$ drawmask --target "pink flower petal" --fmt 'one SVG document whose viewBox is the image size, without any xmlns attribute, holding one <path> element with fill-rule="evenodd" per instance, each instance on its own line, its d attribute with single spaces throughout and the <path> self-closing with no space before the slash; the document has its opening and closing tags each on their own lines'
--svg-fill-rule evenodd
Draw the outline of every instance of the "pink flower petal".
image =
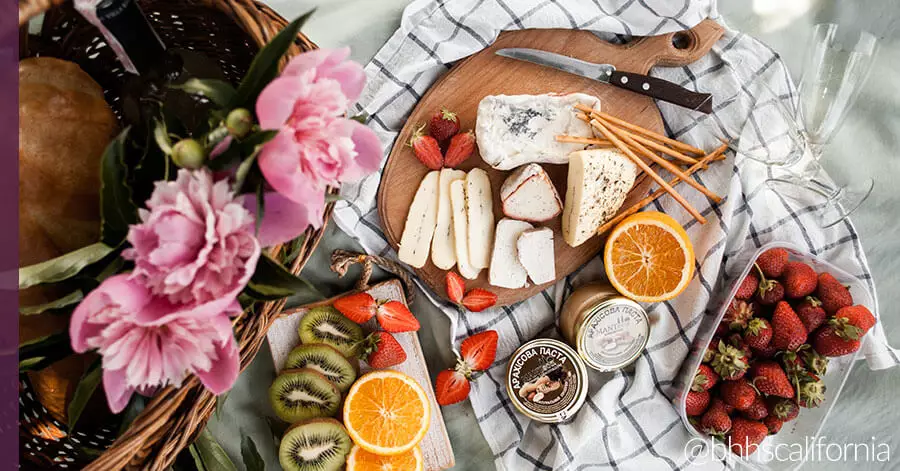
<svg viewBox="0 0 900 471">
<path fill-rule="evenodd" d="M 117 414 L 124 410 L 128 403 L 135 389 L 127 386 L 125 370 L 110 370 L 104 369 L 102 380 L 109 407 L 112 412 Z"/>
<path fill-rule="evenodd" d="M 321 227 L 323 221 L 324 207 L 324 199 L 319 207 L 314 204 L 299 204 L 275 192 L 265 193 L 265 212 L 257 237 L 261 246 L 269 247 L 290 241 L 300 236 L 310 226 L 317 228 Z M 255 215 L 257 207 L 256 195 L 249 194 L 244 196 L 244 206 Z"/>
<path fill-rule="evenodd" d="M 353 182 L 380 169 L 383 157 L 381 143 L 378 137 L 372 129 L 360 123 L 353 120 L 348 120 L 352 129 L 351 136 L 356 154 L 354 165 L 345 170 L 342 176 L 342 180 L 346 182 Z"/>
<path fill-rule="evenodd" d="M 297 77 L 287 76 L 282 76 L 273 80 L 260 94 L 256 104 L 256 113 L 258 117 L 260 128 L 266 130 L 276 130 L 281 128 L 293 114 L 295 102 L 302 96 L 307 85 L 305 81 Z"/>
<path fill-rule="evenodd" d="M 310 70 L 318 68 L 323 68 L 328 69 L 336 65 L 347 58 L 350 53 L 350 47 L 342 47 L 344 48 L 332 49 L 324 48 L 306 52 L 298 55 L 291 59 L 282 72 L 282 76 L 296 76 L 301 75 Z"/>
<path fill-rule="evenodd" d="M 226 151 L 230 146 L 233 141 L 233 136 L 228 135 L 221 141 L 210 151 L 209 158 L 211 161 Z"/>
<path fill-rule="evenodd" d="M 218 329 L 224 338 L 221 342 L 216 343 L 215 350 L 216 359 L 208 371 L 193 371 L 204 385 L 212 392 L 218 395 L 230 389 L 239 375 L 240 364 L 239 351 L 232 333 L 232 326 L 226 314 L 215 319 Z M 241 311 L 240 305 L 236 301 L 227 309 L 229 313 Z"/>
<path fill-rule="evenodd" d="M 87 339 L 98 336 L 106 326 L 102 324 L 91 322 L 91 316 L 109 304 L 118 305 L 120 310 L 128 312 L 139 312 L 149 301 L 152 295 L 145 287 L 129 279 L 129 274 L 120 274 L 107 279 L 83 299 L 75 309 L 70 321 L 70 336 L 73 350 L 81 354 L 88 350 Z"/>
<path fill-rule="evenodd" d="M 324 187 L 320 187 L 307 175 L 303 173 L 299 163 L 303 149 L 294 140 L 289 132 L 282 131 L 264 147 L 258 159 L 260 168 L 266 180 L 274 189 L 288 198 L 298 203 L 308 203 L 316 198 L 323 198 Z"/>
</svg>

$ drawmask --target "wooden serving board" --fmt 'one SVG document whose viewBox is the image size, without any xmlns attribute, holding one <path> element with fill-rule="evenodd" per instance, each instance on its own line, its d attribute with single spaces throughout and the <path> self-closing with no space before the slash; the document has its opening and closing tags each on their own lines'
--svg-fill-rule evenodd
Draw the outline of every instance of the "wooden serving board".
<svg viewBox="0 0 900 471">
<path fill-rule="evenodd" d="M 592 80 L 541 66 L 495 55 L 495 50 L 512 47 L 534 48 L 558 53 L 596 63 L 610 63 L 622 71 L 645 74 L 654 66 L 682 66 L 693 62 L 706 54 L 723 33 L 723 27 L 707 19 L 691 30 L 637 39 L 623 45 L 614 45 L 586 31 L 562 30 L 525 30 L 502 33 L 493 45 L 461 62 L 434 84 L 414 109 L 400 133 L 386 164 L 379 191 L 377 202 L 383 229 L 393 248 L 398 248 L 409 207 L 420 182 L 429 170 L 417 160 L 407 143 L 418 126 L 429 121 L 432 114 L 443 107 L 457 112 L 464 131 L 475 128 L 477 105 L 484 96 L 502 94 L 508 95 L 581 92 L 599 97 L 604 111 L 650 130 L 665 133 L 662 119 L 653 99 Z M 563 241 L 560 217 L 543 225 L 553 228 L 555 235 L 556 274 L 561 279 L 594 257 L 605 240 L 597 236 L 574 249 Z M 513 289 L 496 288 L 488 284 L 488 269 L 484 269 L 478 279 L 467 282 L 467 288 L 479 287 L 491 290 L 498 294 L 498 305 L 509 305 L 526 299 L 546 288 L 550 284 Z M 482 160 L 477 152 L 458 168 L 467 171 L 476 167 L 487 170 L 492 185 L 495 221 L 503 218 L 498 191 L 509 172 L 494 170 Z M 424 267 L 414 271 L 440 296 L 445 297 L 445 271 L 434 266 L 430 260 Z M 565 198 L 568 165 L 544 165 L 561 197 Z M 627 208 L 644 196 L 651 183 L 649 178 L 644 183 L 633 188 L 622 207 Z"/>
<path fill-rule="evenodd" d="M 393 334 L 409 356 L 405 362 L 390 369 L 402 372 L 414 378 L 424 389 L 431 403 L 431 414 L 430 427 L 424 439 L 419 445 L 425 462 L 424 471 L 436 471 L 450 468 L 455 465 L 455 460 L 440 408 L 437 404 L 423 352 L 416 332 Z M 335 298 L 299 308 L 284 311 L 274 322 L 267 335 L 276 371 L 280 371 L 283 367 L 290 351 L 300 344 L 298 325 L 304 314 L 313 307 L 332 304 Z M 373 286 L 366 291 L 378 300 L 395 300 L 407 304 L 402 285 L 399 280 L 394 279 Z M 361 374 L 372 370 L 365 363 L 360 362 Z M 374 318 L 371 325 L 363 326 L 368 331 L 375 330 L 376 326 Z"/>
</svg>

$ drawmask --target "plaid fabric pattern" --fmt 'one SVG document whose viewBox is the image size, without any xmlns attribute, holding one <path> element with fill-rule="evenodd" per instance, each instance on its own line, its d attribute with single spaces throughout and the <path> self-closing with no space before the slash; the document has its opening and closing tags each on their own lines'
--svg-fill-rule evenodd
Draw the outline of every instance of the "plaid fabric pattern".
<svg viewBox="0 0 900 471">
<path fill-rule="evenodd" d="M 631 369 L 607 374 L 591 374 L 589 399 L 579 414 L 563 425 L 534 424 L 515 410 L 507 396 L 504 383 L 507 359 L 520 344 L 540 336 L 559 337 L 555 320 L 564 300 L 575 287 L 603 276 L 601 256 L 543 293 L 519 304 L 461 316 L 451 306 L 441 306 L 452 322 L 456 343 L 470 334 L 492 328 L 500 333 L 499 355 L 494 367 L 472 385 L 471 402 L 499 469 L 519 470 L 648 469 L 722 469 L 727 463 L 697 463 L 683 451 L 689 437 L 671 403 L 675 393 L 674 381 L 701 322 L 716 314 L 715 294 L 728 288 L 755 249 L 772 240 L 788 240 L 828 259 L 864 280 L 874 296 L 875 288 L 856 232 L 849 220 L 825 230 L 815 218 L 815 204 L 803 205 L 768 191 L 764 181 L 778 171 L 731 152 L 726 161 L 693 178 L 725 198 L 715 206 L 698 193 L 684 190 L 683 194 L 710 222 L 700 226 L 672 198 L 663 198 L 647 208 L 666 212 L 684 224 L 694 243 L 697 275 L 683 295 L 674 300 L 646 306 L 653 326 L 647 347 Z M 417 1 L 412 3 L 404 13 L 401 26 L 366 68 L 369 83 L 357 107 L 371 116 L 369 124 L 380 135 L 387 155 L 405 120 L 427 89 L 458 60 L 487 47 L 501 31 L 531 28 L 574 28 L 626 35 L 651 35 L 689 28 L 707 17 L 717 17 L 714 1 L 631 0 L 473 0 Z M 693 89 L 712 92 L 717 99 L 716 113 L 700 124 L 672 105 L 659 103 L 669 134 L 706 150 L 718 146 L 718 137 L 739 137 L 758 151 L 777 153 L 786 130 L 779 123 L 774 100 L 795 101 L 792 79 L 776 53 L 752 38 L 730 30 L 706 57 L 684 68 L 655 68 L 651 74 Z M 337 224 L 372 253 L 395 257 L 380 228 L 375 203 L 380 175 L 374 175 L 356 185 L 346 186 L 334 217 Z M 873 370 L 900 364 L 897 354 L 886 344 L 880 324 L 871 332 L 866 357 Z M 766 98 L 732 71 L 766 82 L 777 95 Z M 436 305 L 442 302 L 423 289 Z"/>
</svg>

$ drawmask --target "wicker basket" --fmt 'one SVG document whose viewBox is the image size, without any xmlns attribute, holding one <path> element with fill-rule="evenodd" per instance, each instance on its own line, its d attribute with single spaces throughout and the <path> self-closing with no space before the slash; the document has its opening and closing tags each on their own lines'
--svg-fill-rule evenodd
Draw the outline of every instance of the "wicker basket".
<svg viewBox="0 0 900 471">
<path fill-rule="evenodd" d="M 31 447 L 23 457 L 41 462 L 41 468 L 57 463 L 68 469 L 107 470 L 129 469 L 162 470 L 169 467 L 183 448 L 192 443 L 205 426 L 216 405 L 216 397 L 202 386 L 196 377 L 190 377 L 181 388 L 167 387 L 159 391 L 127 429 L 96 460 L 65 445 L 66 456 L 42 456 Z M 278 33 L 288 23 L 270 8 L 252 0 L 138 0 L 160 35 L 169 46 L 198 51 L 219 62 L 226 77 L 234 83 L 246 72 L 256 51 Z M 123 69 L 109 47 L 103 47 L 103 40 L 98 31 L 77 14 L 71 4 L 64 0 L 19 0 L 19 25 L 24 26 L 32 17 L 46 12 L 40 35 L 28 37 L 19 54 L 23 56 L 42 55 L 63 58 L 77 63 L 104 88 L 108 102 L 116 112 Z M 259 350 L 273 321 L 284 307 L 284 301 L 264 303 L 253 315 L 245 313 L 234 320 L 234 332 L 239 345 L 241 370 L 247 367 Z M 308 230 L 298 256 L 290 268 L 295 273 L 299 273 L 323 236 L 324 227 L 318 230 Z M 316 48 L 315 44 L 300 34 L 288 56 Z M 44 436 L 65 437 L 64 426 L 49 419 L 43 426 L 57 429 L 55 435 L 44 430 Z M 24 429 L 24 422 L 19 433 L 34 434 L 35 427 Z M 326 220 L 330 218 L 332 207 L 329 203 L 326 212 Z"/>
</svg>

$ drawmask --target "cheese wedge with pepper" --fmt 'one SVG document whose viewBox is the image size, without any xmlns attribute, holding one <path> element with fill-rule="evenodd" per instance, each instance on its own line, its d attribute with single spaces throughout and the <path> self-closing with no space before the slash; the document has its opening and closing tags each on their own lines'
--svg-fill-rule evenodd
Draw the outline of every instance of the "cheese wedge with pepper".
<svg viewBox="0 0 900 471">
<path fill-rule="evenodd" d="M 489 268 L 494 232 L 494 225 L 493 204 L 490 179 L 484 170 L 476 168 L 469 172 L 466 178 L 466 211 L 468 226 L 469 263 L 476 269 Z"/>
<path fill-rule="evenodd" d="M 437 221 L 431 249 L 431 259 L 435 266 L 443 270 L 449 270 L 456 264 L 457 260 L 453 222 L 453 211 L 451 207 L 450 188 L 451 181 L 466 179 L 466 171 L 445 168 L 440 171 L 439 180 L 439 191 L 437 215 Z"/>
<path fill-rule="evenodd" d="M 597 228 L 615 215 L 623 203 L 637 176 L 637 167 L 630 159 L 618 150 L 610 149 L 593 149 L 574 152 L 569 155 L 569 164 L 565 202 L 562 223 L 563 236 L 566 243 L 573 247 L 577 247 L 595 235 Z"/>
<path fill-rule="evenodd" d="M 439 171 L 432 171 L 427 174 L 420 183 L 409 210 L 405 226 L 401 238 L 398 254 L 399 260 L 416 268 L 422 268 L 427 262 L 437 221 L 437 215 L 439 191 Z"/>
<path fill-rule="evenodd" d="M 473 280 L 479 277 L 480 269 L 475 268 L 469 263 L 468 220 L 466 216 L 466 183 L 464 179 L 452 181 L 449 185 L 450 200 L 452 212 L 454 216 L 452 218 L 457 266 L 460 275 L 467 279 Z"/>
</svg>

